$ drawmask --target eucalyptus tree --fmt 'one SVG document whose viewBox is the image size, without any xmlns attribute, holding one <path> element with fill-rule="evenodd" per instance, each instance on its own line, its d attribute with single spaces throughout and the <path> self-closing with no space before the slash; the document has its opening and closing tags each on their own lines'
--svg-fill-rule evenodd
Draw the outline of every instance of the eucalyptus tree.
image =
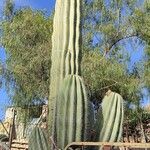
<svg viewBox="0 0 150 150">
<path fill-rule="evenodd" d="M 111 1 L 103 0 L 94 0 L 90 1 L 86 0 L 83 9 L 84 14 L 83 27 L 83 45 L 84 43 L 83 59 L 82 63 L 83 67 L 82 73 L 86 82 L 86 84 L 90 90 L 89 94 L 92 101 L 101 101 L 104 94 L 108 89 L 115 91 L 121 94 L 126 101 L 127 105 L 133 106 L 140 107 L 140 102 L 143 96 L 141 92 L 143 88 L 149 88 L 149 74 L 150 70 L 149 61 L 149 30 L 150 26 L 149 22 L 150 6 L 150 2 L 146 0 L 145 1 L 131 0 L 132 1 L 124 0 L 126 1 L 118 0 Z M 126 44 L 133 44 L 131 51 L 135 49 L 134 45 L 138 45 L 145 48 L 141 48 L 146 57 L 141 61 L 131 68 L 129 69 L 128 63 L 130 63 L 130 56 L 127 50 Z M 124 117 L 127 121 L 130 117 L 130 121 L 135 120 L 137 124 L 143 118 L 132 118 L 136 112 L 132 109 L 130 114 Z M 143 110 L 140 108 L 141 111 L 137 111 L 137 116 L 142 113 Z M 126 109 L 128 113 L 129 110 Z"/>
<path fill-rule="evenodd" d="M 52 23 L 52 17 L 45 17 L 44 13 L 40 11 L 34 11 L 29 8 L 22 8 L 13 12 L 11 17 L 7 18 L 2 22 L 2 38 L 1 43 L 6 53 L 6 64 L 4 67 L 3 72 L 6 80 L 6 84 L 9 91 L 12 95 L 13 102 L 18 105 L 27 105 L 35 101 L 44 101 L 48 99 L 48 95 L 49 93 L 48 89 L 49 81 L 49 73 L 50 61 L 51 45 Z"/>
<path fill-rule="evenodd" d="M 91 99 L 102 99 L 102 96 L 109 88 L 115 91 L 120 93 L 126 100 L 131 101 L 132 98 L 133 101 L 140 100 L 141 95 L 140 93 L 143 80 L 143 66 L 144 62 L 137 64 L 132 68 L 128 66 L 131 62 L 129 51 L 125 45 L 135 45 L 136 40 L 140 46 L 142 44 L 142 40 L 135 28 L 136 21 L 133 20 L 136 15 L 136 11 L 141 9 L 141 6 L 144 6 L 144 3 L 138 2 L 138 0 L 125 1 L 119 0 L 110 1 L 104 0 L 93 0 L 91 1 L 85 0 L 83 10 L 83 46 L 84 52 L 83 50 L 82 72 L 90 91 Z M 132 51 L 135 49 L 134 46 L 129 50 Z"/>
</svg>

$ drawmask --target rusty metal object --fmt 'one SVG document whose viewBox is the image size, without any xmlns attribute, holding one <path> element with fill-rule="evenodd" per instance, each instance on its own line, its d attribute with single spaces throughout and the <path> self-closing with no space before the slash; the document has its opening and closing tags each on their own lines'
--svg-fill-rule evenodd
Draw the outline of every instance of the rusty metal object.
<svg viewBox="0 0 150 150">
<path fill-rule="evenodd" d="M 82 147 L 85 146 L 91 146 L 95 147 L 93 146 L 97 146 L 101 147 L 100 146 L 104 147 L 108 146 L 106 147 L 111 146 L 109 147 L 113 146 L 120 147 L 137 148 L 150 148 L 150 143 L 128 143 L 114 142 L 75 142 L 68 144 L 65 148 L 64 150 L 68 150 L 70 146 L 71 147 L 76 146 Z"/>
</svg>

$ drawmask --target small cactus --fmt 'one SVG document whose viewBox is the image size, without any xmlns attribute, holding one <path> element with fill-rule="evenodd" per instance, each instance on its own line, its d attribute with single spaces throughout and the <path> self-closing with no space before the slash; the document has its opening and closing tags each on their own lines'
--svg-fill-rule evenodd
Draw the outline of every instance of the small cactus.
<svg viewBox="0 0 150 150">
<path fill-rule="evenodd" d="M 99 115 L 96 125 L 100 124 L 100 130 L 99 137 L 99 141 L 108 142 L 119 142 L 121 139 L 122 134 L 123 120 L 124 113 L 123 108 L 123 98 L 118 94 L 114 92 L 109 91 L 109 92 L 104 98 L 102 102 L 102 109 Z"/>
<path fill-rule="evenodd" d="M 30 137 L 29 138 L 29 150 L 49 150 L 50 148 L 49 142 L 50 143 L 48 140 L 47 134 L 44 129 L 38 128 L 40 127 L 35 127 L 31 133 Z"/>
</svg>

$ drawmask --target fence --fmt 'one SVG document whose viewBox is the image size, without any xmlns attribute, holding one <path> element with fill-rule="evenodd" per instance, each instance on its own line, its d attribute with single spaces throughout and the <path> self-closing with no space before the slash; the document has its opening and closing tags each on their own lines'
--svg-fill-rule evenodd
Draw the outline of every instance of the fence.
<svg viewBox="0 0 150 150">
<path fill-rule="evenodd" d="M 74 147 L 81 147 L 79 148 L 83 149 L 88 146 L 91 147 L 103 147 L 103 149 L 108 149 L 106 150 L 111 149 L 119 149 L 117 148 L 124 150 L 122 149 L 130 148 L 134 149 L 133 148 L 138 150 L 141 149 L 145 149 L 150 150 L 150 143 L 125 143 L 109 142 L 74 142 L 72 143 L 67 145 L 65 149 L 63 150 L 69 150 L 69 148 Z M 114 147 L 116 148 L 113 148 Z"/>
</svg>

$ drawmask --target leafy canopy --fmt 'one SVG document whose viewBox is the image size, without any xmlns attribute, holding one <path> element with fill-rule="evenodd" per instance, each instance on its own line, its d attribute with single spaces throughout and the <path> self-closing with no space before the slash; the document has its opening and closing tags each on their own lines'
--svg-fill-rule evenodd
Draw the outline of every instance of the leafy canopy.
<svg viewBox="0 0 150 150">
<path fill-rule="evenodd" d="M 45 17 L 43 13 L 39 11 L 34 11 L 29 8 L 19 10 L 15 11 L 11 20 L 9 19 L 3 21 L 2 26 L 3 35 L 2 38 L 2 44 L 5 49 L 7 58 L 6 65 L 7 63 L 7 68 L 6 68 L 8 76 L 9 76 L 8 85 L 11 85 L 13 90 L 13 98 L 15 103 L 21 105 L 25 105 L 32 102 L 37 101 L 43 101 L 48 99 L 49 74 L 50 62 L 51 43 L 52 25 L 52 18 Z"/>
</svg>

